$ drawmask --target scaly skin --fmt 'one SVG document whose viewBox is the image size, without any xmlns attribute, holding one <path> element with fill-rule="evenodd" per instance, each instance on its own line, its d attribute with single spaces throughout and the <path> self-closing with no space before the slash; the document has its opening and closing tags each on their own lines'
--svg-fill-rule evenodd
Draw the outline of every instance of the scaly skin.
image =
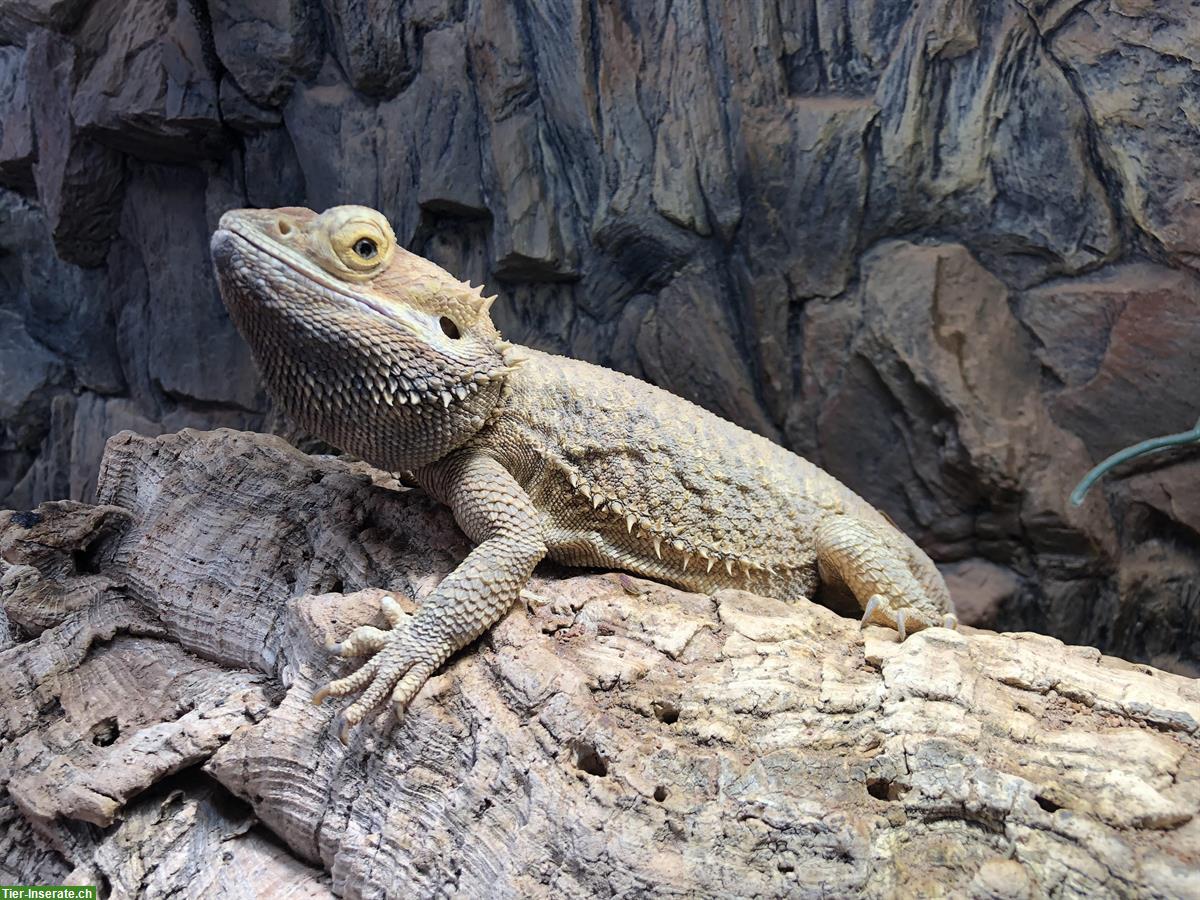
<svg viewBox="0 0 1200 900">
<path fill-rule="evenodd" d="M 320 214 L 300 208 L 231 211 L 223 216 L 211 244 L 222 295 L 238 328 L 248 341 L 270 392 L 284 410 L 312 433 L 382 469 L 405 472 L 450 510 L 476 547 L 410 618 L 390 599 L 382 607 L 393 629 L 358 628 L 337 649 L 343 656 L 371 656 L 360 670 L 325 687 L 314 700 L 364 691 L 342 716 L 351 726 L 391 695 L 398 714 L 451 654 L 485 631 L 509 609 L 543 556 L 571 565 L 618 568 L 703 593 L 733 586 L 790 601 L 809 599 L 821 581 L 856 598 L 868 620 L 907 632 L 955 622 L 948 590 L 930 559 L 882 515 L 827 473 L 771 442 L 653 386 L 607 369 L 509 344 L 501 339 L 488 314 L 492 299 L 397 245 L 389 225 L 379 213 L 362 207 L 337 207 Z"/>
</svg>

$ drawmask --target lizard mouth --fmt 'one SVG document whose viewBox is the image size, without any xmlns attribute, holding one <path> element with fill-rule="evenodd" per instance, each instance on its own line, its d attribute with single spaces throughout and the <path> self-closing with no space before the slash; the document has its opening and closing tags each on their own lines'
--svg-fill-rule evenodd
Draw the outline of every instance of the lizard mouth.
<svg viewBox="0 0 1200 900">
<path fill-rule="evenodd" d="M 329 300 L 378 318 L 428 345 L 430 334 L 435 330 L 441 335 L 440 325 L 431 317 L 378 303 L 369 296 L 349 290 L 296 252 L 272 242 L 237 223 L 222 221 L 211 240 L 211 252 L 219 271 L 237 278 L 247 290 L 256 295 L 268 293 L 273 288 L 267 278 L 300 278 L 309 290 L 316 291 Z M 412 378 L 408 373 L 398 370 L 388 375 L 388 389 L 382 396 L 389 406 L 427 407 L 447 410 L 452 404 L 464 402 L 492 383 L 502 381 L 509 371 L 508 365 L 501 361 L 482 370 L 474 370 L 460 378 Z M 253 265 L 236 261 L 237 253 L 266 264 L 270 275 L 259 274 Z"/>
<path fill-rule="evenodd" d="M 368 295 L 350 291 L 298 254 L 285 247 L 265 240 L 248 229 L 238 228 L 235 224 L 222 222 L 212 237 L 212 249 L 215 257 L 218 253 L 221 244 L 232 241 L 240 243 L 242 252 L 246 252 L 247 246 L 260 255 L 267 257 L 291 272 L 294 276 L 302 278 L 333 299 L 351 304 L 360 310 L 379 316 L 390 324 L 423 338 L 422 324 L 412 320 L 397 310 L 375 301 Z M 435 327 L 431 322 L 425 330 Z"/>
</svg>

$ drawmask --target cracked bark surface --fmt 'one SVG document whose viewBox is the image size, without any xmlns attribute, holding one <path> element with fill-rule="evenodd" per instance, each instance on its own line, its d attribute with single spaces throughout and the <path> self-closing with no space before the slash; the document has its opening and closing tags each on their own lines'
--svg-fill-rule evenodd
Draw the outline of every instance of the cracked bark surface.
<svg viewBox="0 0 1200 900">
<path fill-rule="evenodd" d="M 376 602 L 386 589 L 412 608 L 468 550 L 445 510 L 359 463 L 305 455 L 276 438 L 229 431 L 186 431 L 151 439 L 124 433 L 111 440 L 101 468 L 97 505 L 59 502 L 0 516 L 0 595 L 12 635 L 0 655 L 0 880 L 98 882 L 115 897 L 166 896 L 183 886 L 210 896 L 773 896 L 1182 897 L 1200 893 L 1200 686 L 1194 681 L 1031 634 L 925 631 L 899 645 L 885 629 L 866 630 L 812 603 L 792 605 L 732 590 L 704 597 L 618 574 L 539 569 L 522 604 L 429 682 L 399 725 L 390 713 L 358 730 L 347 748 L 336 740 L 336 705 L 310 706 L 312 691 L 348 666 L 322 648 L 360 623 L 382 624 Z"/>
<path fill-rule="evenodd" d="M 1184 674 L 1200 675 L 1200 525 L 1181 496 L 1195 480 L 1196 450 L 1117 471 L 1082 516 L 1066 496 L 1091 466 L 1118 448 L 1193 425 L 1200 388 L 1200 192 L 1194 174 L 1200 150 L 1200 22 L 1193 0 L 655 0 L 618 4 L 581 0 L 410 0 L 402 4 L 317 0 L 12 0 L 0 9 L 0 506 L 28 509 L 53 498 L 92 501 L 104 439 L 126 428 L 151 436 L 188 427 L 272 430 L 276 424 L 246 348 L 227 318 L 212 281 L 207 239 L 222 212 L 233 207 L 367 203 L 385 211 L 405 246 L 498 293 L 497 322 L 508 338 L 640 376 L 810 457 L 893 518 L 945 568 L 974 624 L 1039 631 Z M 930 345 L 931 321 L 948 325 Z"/>
</svg>

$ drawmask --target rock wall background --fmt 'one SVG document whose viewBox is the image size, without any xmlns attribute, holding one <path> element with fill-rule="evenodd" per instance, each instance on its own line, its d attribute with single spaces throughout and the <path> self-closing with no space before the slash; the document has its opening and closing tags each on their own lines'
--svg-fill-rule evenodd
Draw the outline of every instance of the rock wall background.
<svg viewBox="0 0 1200 900">
<path fill-rule="evenodd" d="M 222 210 L 238 206 L 369 204 L 386 211 L 403 242 L 462 276 L 500 289 L 496 320 L 511 339 L 600 362 L 659 383 L 814 459 L 886 511 L 939 559 L 971 621 L 1003 628 L 1029 628 L 1194 674 L 1200 660 L 1200 455 L 1153 458 L 1109 481 L 1078 511 L 1067 504 L 1069 489 L 1099 458 L 1143 438 L 1190 427 L 1200 413 L 1200 3 L 1177 0 L 930 0 L 910 1 L 572 0 L 273 0 L 17 0 L 0 11 L 0 508 L 25 508 L 49 498 L 91 499 L 104 439 L 126 427 L 149 435 L 191 426 L 275 427 L 249 357 L 223 311 L 208 264 L 207 238 Z"/>
</svg>

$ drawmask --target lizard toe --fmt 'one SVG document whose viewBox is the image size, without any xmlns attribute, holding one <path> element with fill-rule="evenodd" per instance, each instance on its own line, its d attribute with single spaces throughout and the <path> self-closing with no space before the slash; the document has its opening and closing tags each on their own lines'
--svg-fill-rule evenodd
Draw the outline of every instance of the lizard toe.
<svg viewBox="0 0 1200 900">
<path fill-rule="evenodd" d="M 402 716 L 413 698 L 449 652 L 432 653 L 427 645 L 402 624 L 388 632 L 367 626 L 357 629 L 342 645 L 343 655 L 374 655 L 359 669 L 350 675 L 332 682 L 318 691 L 313 698 L 314 705 L 331 696 L 338 697 L 361 691 L 361 695 L 343 711 L 340 717 L 339 731 L 343 737 L 379 707 L 390 694 L 398 716 Z"/>
<path fill-rule="evenodd" d="M 895 628 L 898 634 L 898 641 L 902 642 L 915 633 L 926 628 L 939 626 L 953 629 L 957 628 L 957 618 L 952 614 L 945 614 L 939 618 L 928 614 L 919 607 L 895 604 L 882 594 L 873 594 L 865 604 L 860 624 L 860 630 L 870 624 L 880 624 Z"/>
<path fill-rule="evenodd" d="M 428 663 L 416 663 L 397 683 L 392 694 L 392 702 L 398 719 L 404 715 L 410 702 L 433 672 L 436 667 Z"/>
<path fill-rule="evenodd" d="M 408 620 L 409 616 L 392 596 L 385 596 L 380 599 L 380 608 L 382 613 L 393 629 L 401 626 Z"/>
<path fill-rule="evenodd" d="M 342 715 L 345 722 L 354 725 L 360 722 L 380 705 L 384 698 L 390 691 L 392 685 L 399 677 L 391 667 L 385 665 L 377 672 L 367 688 L 359 698 L 346 709 Z"/>
<path fill-rule="evenodd" d="M 347 658 L 371 655 L 381 649 L 387 642 L 389 635 L 387 631 L 370 626 L 359 626 L 345 640 L 327 645 L 327 649 L 334 654 Z"/>
<path fill-rule="evenodd" d="M 313 705 L 319 705 L 327 698 L 331 696 L 338 697 L 347 695 L 364 687 L 375 675 L 378 668 L 377 660 L 372 660 L 350 675 L 333 681 L 321 688 L 313 695 L 312 700 Z"/>
</svg>

